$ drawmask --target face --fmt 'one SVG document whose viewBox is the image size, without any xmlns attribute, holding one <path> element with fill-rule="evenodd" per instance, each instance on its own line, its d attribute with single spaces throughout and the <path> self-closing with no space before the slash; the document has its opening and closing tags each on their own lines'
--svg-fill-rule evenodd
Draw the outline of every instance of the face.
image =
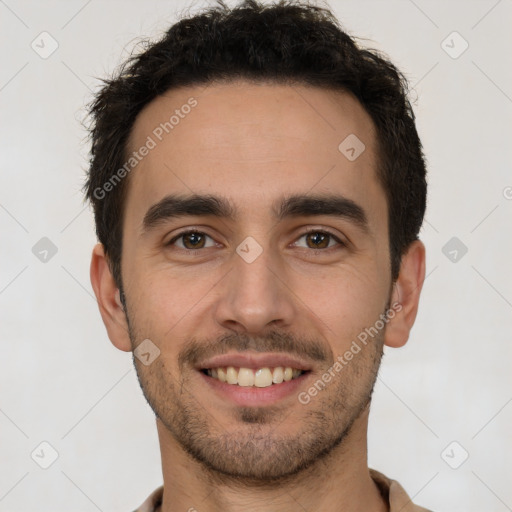
<svg viewBox="0 0 512 512">
<path fill-rule="evenodd" d="M 376 137 L 372 121 L 356 100 L 348 94 L 304 86 L 260 85 L 241 82 L 173 90 L 151 102 L 136 119 L 129 145 L 130 154 L 145 145 L 151 149 L 130 174 L 123 229 L 122 274 L 132 348 L 149 339 L 156 358 L 148 365 L 133 357 L 143 392 L 169 437 L 170 441 L 212 470 L 242 478 L 268 480 L 295 474 L 322 458 L 340 444 L 358 418 L 367 409 L 382 354 L 384 327 L 365 344 L 360 342 L 362 331 L 376 325 L 389 306 L 391 284 L 386 197 L 376 177 Z M 353 133 L 366 145 L 360 156 L 354 142 L 342 151 L 338 146 Z M 348 362 L 345 356 L 355 341 L 360 349 Z M 341 369 L 334 363 L 344 360 Z"/>
</svg>

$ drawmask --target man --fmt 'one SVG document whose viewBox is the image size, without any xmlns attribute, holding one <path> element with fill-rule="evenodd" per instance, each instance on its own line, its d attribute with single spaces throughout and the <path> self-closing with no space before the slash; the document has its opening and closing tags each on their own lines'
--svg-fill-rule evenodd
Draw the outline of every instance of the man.
<svg viewBox="0 0 512 512">
<path fill-rule="evenodd" d="M 418 237 L 426 205 L 425 165 L 402 75 L 384 57 L 356 46 L 327 9 L 288 1 L 266 6 L 250 0 L 230 10 L 223 4 L 173 25 L 162 39 L 135 56 L 99 92 L 92 105 L 92 157 L 85 190 L 94 208 L 99 243 L 92 252 L 91 280 L 110 340 L 119 350 L 132 351 L 141 388 L 155 414 L 161 450 L 164 485 L 152 493 L 138 511 L 333 511 L 410 512 L 427 510 L 413 504 L 401 485 L 367 466 L 367 429 L 370 402 L 384 347 L 403 347 L 414 323 L 425 274 L 425 247 Z"/>
</svg>

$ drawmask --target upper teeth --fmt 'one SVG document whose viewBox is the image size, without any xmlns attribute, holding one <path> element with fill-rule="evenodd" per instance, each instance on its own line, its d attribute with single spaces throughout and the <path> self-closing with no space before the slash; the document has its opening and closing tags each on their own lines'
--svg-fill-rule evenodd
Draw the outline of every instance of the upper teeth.
<svg viewBox="0 0 512 512">
<path fill-rule="evenodd" d="M 289 381 L 301 375 L 304 371 L 288 367 L 279 367 L 271 368 L 265 367 L 257 369 L 246 368 L 242 367 L 238 368 L 231 366 L 226 367 L 222 367 L 207 369 L 207 374 L 212 377 L 227 383 L 242 386 L 246 386 L 267 387 L 273 384 L 278 384 L 284 381 Z"/>
</svg>

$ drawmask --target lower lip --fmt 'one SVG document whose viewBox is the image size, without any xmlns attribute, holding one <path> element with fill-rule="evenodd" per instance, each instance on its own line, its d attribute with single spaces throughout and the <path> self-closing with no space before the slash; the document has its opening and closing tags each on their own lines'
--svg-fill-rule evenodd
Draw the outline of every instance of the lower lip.
<svg viewBox="0 0 512 512">
<path fill-rule="evenodd" d="M 199 371 L 200 375 L 208 386 L 219 396 L 225 401 L 227 399 L 240 406 L 264 406 L 272 404 L 289 397 L 297 394 L 300 387 L 303 386 L 305 380 L 311 373 L 307 372 L 294 379 L 266 387 L 246 386 L 248 387 L 224 383 L 217 379 L 204 374 L 203 372 Z"/>
</svg>

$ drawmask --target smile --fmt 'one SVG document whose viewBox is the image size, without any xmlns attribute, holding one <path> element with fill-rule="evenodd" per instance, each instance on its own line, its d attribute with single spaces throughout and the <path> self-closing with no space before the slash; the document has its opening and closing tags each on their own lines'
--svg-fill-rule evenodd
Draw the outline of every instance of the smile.
<svg viewBox="0 0 512 512">
<path fill-rule="evenodd" d="M 279 366 L 272 368 L 271 367 L 253 368 L 228 366 L 226 367 L 221 367 L 202 369 L 203 373 L 224 383 L 245 387 L 257 387 L 262 388 L 290 381 L 301 376 L 306 371 L 296 368 Z"/>
</svg>

